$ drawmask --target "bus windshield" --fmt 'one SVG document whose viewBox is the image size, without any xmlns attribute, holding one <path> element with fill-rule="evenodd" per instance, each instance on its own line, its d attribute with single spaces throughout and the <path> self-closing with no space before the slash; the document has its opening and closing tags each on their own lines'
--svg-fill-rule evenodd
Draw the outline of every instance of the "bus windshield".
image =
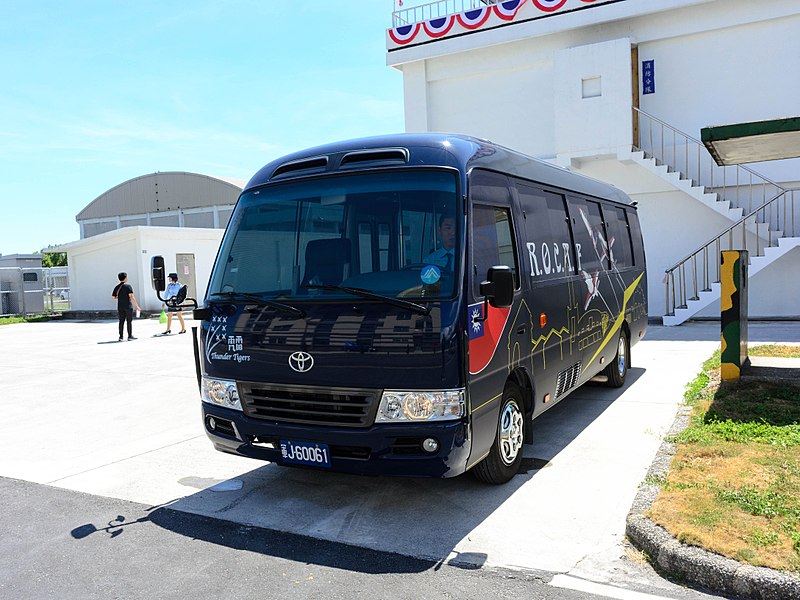
<svg viewBox="0 0 800 600">
<path fill-rule="evenodd" d="M 414 300 L 452 298 L 457 290 L 453 273 L 458 273 L 460 258 L 460 207 L 456 192 L 456 175 L 453 171 L 433 170 L 400 170 L 389 172 L 335 176 L 268 186 L 242 194 L 226 232 L 209 287 L 209 298 L 244 298 L 246 294 L 266 299 L 314 300 L 339 298 L 376 300 L 374 296 L 354 293 L 359 291 L 387 297 Z"/>
</svg>

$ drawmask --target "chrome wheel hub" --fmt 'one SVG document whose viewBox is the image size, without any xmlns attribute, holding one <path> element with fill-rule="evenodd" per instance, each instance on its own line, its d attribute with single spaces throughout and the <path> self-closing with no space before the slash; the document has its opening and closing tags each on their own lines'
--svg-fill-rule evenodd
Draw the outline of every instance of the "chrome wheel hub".
<svg viewBox="0 0 800 600">
<path fill-rule="evenodd" d="M 513 464 L 522 448 L 523 442 L 523 416 L 516 402 L 511 400 L 504 407 L 500 416 L 499 437 L 499 447 L 501 459 L 505 465 L 509 465 Z"/>
<path fill-rule="evenodd" d="M 618 346 L 618 351 L 617 355 L 618 359 L 618 365 L 617 363 L 618 372 L 620 376 L 624 376 L 626 369 L 626 349 L 625 336 L 621 335 L 619 339 Z"/>
</svg>

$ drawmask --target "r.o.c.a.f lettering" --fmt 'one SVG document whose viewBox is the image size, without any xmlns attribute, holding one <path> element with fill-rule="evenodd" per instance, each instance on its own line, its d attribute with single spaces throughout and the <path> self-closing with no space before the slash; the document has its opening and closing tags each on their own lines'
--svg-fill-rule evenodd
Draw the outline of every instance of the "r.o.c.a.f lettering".
<svg viewBox="0 0 800 600">
<path fill-rule="evenodd" d="M 546 243 L 544 242 L 540 244 L 532 243 L 527 243 L 531 270 L 529 276 L 534 277 L 544 275 L 574 272 L 571 262 L 570 243 Z M 575 243 L 575 251 L 577 263 L 577 270 L 581 271 L 581 243 Z"/>
</svg>

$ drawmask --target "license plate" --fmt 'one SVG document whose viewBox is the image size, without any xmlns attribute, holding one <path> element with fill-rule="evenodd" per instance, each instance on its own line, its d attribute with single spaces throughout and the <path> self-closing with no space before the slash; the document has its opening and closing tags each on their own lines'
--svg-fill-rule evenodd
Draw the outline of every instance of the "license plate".
<svg viewBox="0 0 800 600">
<path fill-rule="evenodd" d="M 330 456 L 330 451 L 328 445 L 319 443 L 294 441 L 288 440 L 280 440 L 282 460 L 287 463 L 326 467 L 331 467 Z"/>
</svg>

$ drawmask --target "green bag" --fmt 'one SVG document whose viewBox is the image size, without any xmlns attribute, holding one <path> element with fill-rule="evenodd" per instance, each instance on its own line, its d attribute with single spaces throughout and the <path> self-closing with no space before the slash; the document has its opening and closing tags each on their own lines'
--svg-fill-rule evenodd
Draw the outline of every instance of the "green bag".
<svg viewBox="0 0 800 600">
<path fill-rule="evenodd" d="M 168 319 L 167 316 L 165 309 L 162 308 L 162 310 L 160 314 L 159 321 L 160 324 L 166 324 Z"/>
</svg>

